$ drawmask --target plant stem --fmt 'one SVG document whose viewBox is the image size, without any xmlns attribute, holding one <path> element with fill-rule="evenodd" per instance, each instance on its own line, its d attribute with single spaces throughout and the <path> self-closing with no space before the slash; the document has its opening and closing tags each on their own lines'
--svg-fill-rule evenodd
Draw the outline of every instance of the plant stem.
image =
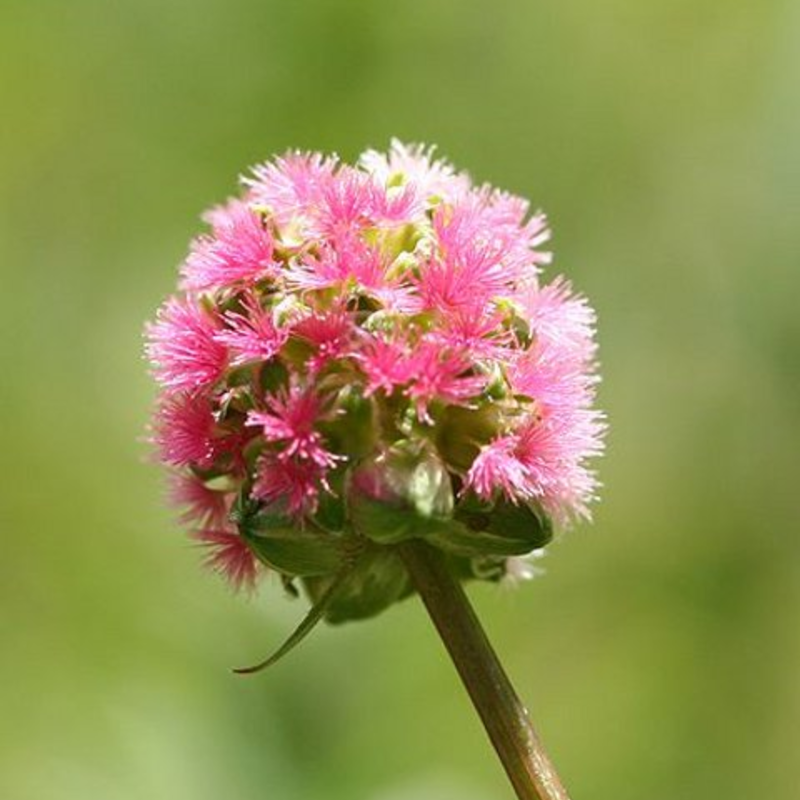
<svg viewBox="0 0 800 800">
<path fill-rule="evenodd" d="M 409 540 L 398 547 L 411 577 L 455 666 L 491 741 L 502 763 L 519 800 L 570 800 L 530 721 L 527 711 L 523 706 L 490 643 L 458 579 L 452 575 L 441 553 L 420 540 Z"/>
</svg>

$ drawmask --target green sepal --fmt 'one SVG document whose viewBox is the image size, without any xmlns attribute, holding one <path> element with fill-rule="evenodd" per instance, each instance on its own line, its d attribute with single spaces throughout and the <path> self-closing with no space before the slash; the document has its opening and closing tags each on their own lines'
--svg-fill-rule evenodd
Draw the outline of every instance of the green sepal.
<svg viewBox="0 0 800 800">
<path fill-rule="evenodd" d="M 351 521 L 356 532 L 380 544 L 395 544 L 414 537 L 427 537 L 447 532 L 454 503 L 450 477 L 444 465 L 436 454 L 417 442 L 401 441 L 382 453 L 362 461 L 351 474 L 348 484 L 348 509 Z"/>
<path fill-rule="evenodd" d="M 398 555 L 390 549 L 372 547 L 362 552 L 326 609 L 324 615 L 327 622 L 335 624 L 372 617 L 410 594 L 412 589 L 407 570 Z M 304 582 L 312 598 L 324 596 L 331 582 L 331 578 L 308 578 Z"/>
<path fill-rule="evenodd" d="M 553 540 L 553 529 L 551 521 L 548 516 L 544 514 L 531 504 L 525 503 L 516 504 L 505 501 L 499 501 L 489 516 L 489 531 L 505 538 L 526 542 L 528 546 L 527 552 L 542 548 Z"/>
<path fill-rule="evenodd" d="M 328 584 L 325 590 L 316 601 L 299 625 L 291 635 L 274 653 L 264 660 L 252 666 L 232 670 L 238 674 L 253 674 L 263 670 L 276 663 L 303 641 L 308 635 L 325 616 L 327 610 L 335 600 L 338 593 L 347 581 L 348 571 L 342 571 Z"/>
<path fill-rule="evenodd" d="M 283 516 L 261 512 L 248 516 L 239 523 L 240 533 L 258 558 L 266 565 L 284 574 L 299 577 L 326 575 L 338 572 L 346 561 L 342 538 L 307 524 L 303 527 L 299 527 Z"/>
<path fill-rule="evenodd" d="M 426 537 L 430 543 L 449 553 L 465 557 L 492 556 L 499 556 L 506 557 L 523 555 L 536 548 L 530 546 L 526 540 L 502 536 L 487 530 L 473 530 L 457 521 L 453 521 L 449 528 L 441 533 Z"/>
<path fill-rule="evenodd" d="M 481 446 L 492 440 L 498 434 L 500 410 L 495 403 L 488 403 L 476 409 L 454 406 L 446 406 L 436 424 L 436 445 L 446 462 L 457 470 L 467 471 L 480 451 Z"/>
<path fill-rule="evenodd" d="M 502 499 L 493 505 L 482 503 L 472 496 L 460 503 L 455 512 L 455 518 L 447 532 L 428 538 L 431 543 L 452 554 L 464 557 L 505 557 L 525 555 L 544 546 L 552 539 L 553 532 L 550 520 L 528 504 L 514 504 Z"/>
<path fill-rule="evenodd" d="M 506 563 L 507 557 L 501 556 L 483 556 L 467 557 L 445 552 L 446 559 L 452 574 L 464 581 L 475 579 L 498 583 L 506 574 Z"/>
<path fill-rule="evenodd" d="M 369 398 L 365 398 L 359 388 L 352 386 L 347 386 L 339 390 L 337 401 L 338 414 L 330 420 L 324 420 L 318 423 L 318 428 L 324 435 L 330 449 L 334 452 L 356 460 L 364 457 L 374 450 L 376 434 L 376 423 L 373 403 Z"/>
<path fill-rule="evenodd" d="M 356 532 L 380 544 L 394 544 L 416 537 L 428 537 L 446 533 L 450 524 L 453 507 L 453 490 L 447 470 L 437 455 L 421 443 L 404 440 L 395 444 L 386 451 L 361 462 L 350 475 L 347 494 L 350 519 Z"/>
<path fill-rule="evenodd" d="M 347 522 L 345 504 L 338 492 L 335 494 L 331 492 L 323 492 L 320 496 L 317 509 L 313 515 L 312 520 L 315 526 L 328 533 L 337 534 L 341 533 L 345 530 Z"/>
<path fill-rule="evenodd" d="M 302 370 L 306 365 L 314 353 L 314 348 L 309 342 L 296 336 L 291 336 L 285 343 L 280 352 L 281 359 L 287 362 L 293 368 Z"/>
<path fill-rule="evenodd" d="M 259 373 L 259 386 L 265 393 L 274 394 L 285 388 L 289 382 L 289 374 L 285 365 L 277 358 L 273 358 L 261 366 Z"/>
<path fill-rule="evenodd" d="M 364 496 L 350 499 L 349 509 L 352 525 L 358 533 L 380 544 L 386 545 L 395 544 L 411 538 L 427 538 L 448 535 L 452 521 L 445 517 L 424 517 L 411 507 L 396 507 L 384 502 Z"/>
</svg>

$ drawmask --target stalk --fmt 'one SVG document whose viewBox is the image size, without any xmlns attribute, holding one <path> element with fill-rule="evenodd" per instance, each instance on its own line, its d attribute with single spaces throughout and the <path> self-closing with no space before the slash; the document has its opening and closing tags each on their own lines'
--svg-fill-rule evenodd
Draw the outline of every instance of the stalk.
<svg viewBox="0 0 800 800">
<path fill-rule="evenodd" d="M 533 726 L 526 709 L 520 700 L 491 645 L 458 579 L 451 574 L 441 553 L 421 540 L 410 540 L 399 546 L 400 554 L 431 618 L 453 662 L 516 793 L 518 800 L 570 800 Z"/>
</svg>

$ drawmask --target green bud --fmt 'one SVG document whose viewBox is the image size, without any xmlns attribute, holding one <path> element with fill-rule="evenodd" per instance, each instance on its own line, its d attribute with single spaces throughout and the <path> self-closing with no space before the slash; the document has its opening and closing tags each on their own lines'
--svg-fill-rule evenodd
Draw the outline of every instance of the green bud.
<svg viewBox="0 0 800 800">
<path fill-rule="evenodd" d="M 348 506 L 352 523 L 358 533 L 380 543 L 390 544 L 414 537 L 426 536 L 446 529 L 452 513 L 454 503 L 450 477 L 444 465 L 435 453 L 426 445 L 405 440 L 397 443 L 383 452 L 362 461 L 351 474 L 348 489 Z"/>
<path fill-rule="evenodd" d="M 334 452 L 345 455 L 350 459 L 362 458 L 374 450 L 377 435 L 374 404 L 370 399 L 365 397 L 358 386 L 346 386 L 339 391 L 337 402 L 337 414 L 330 419 L 319 422 L 318 427 L 324 434 L 329 447 Z"/>
<path fill-rule="evenodd" d="M 486 403 L 475 409 L 456 406 L 448 406 L 442 415 L 436 430 L 436 445 L 446 462 L 458 471 L 466 472 L 478 454 L 481 446 L 491 441 L 498 434 L 500 410 L 496 404 Z"/>
</svg>

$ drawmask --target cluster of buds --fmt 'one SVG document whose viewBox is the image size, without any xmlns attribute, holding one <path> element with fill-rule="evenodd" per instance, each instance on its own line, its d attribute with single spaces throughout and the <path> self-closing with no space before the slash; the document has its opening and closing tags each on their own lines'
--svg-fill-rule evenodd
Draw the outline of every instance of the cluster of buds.
<svg viewBox="0 0 800 800">
<path fill-rule="evenodd" d="M 593 311 L 561 278 L 543 284 L 539 274 L 551 255 L 541 249 L 550 236 L 545 218 L 520 198 L 471 181 L 425 148 L 393 142 L 388 153 L 365 152 L 354 167 L 315 153 L 292 153 L 257 167 L 243 181 L 242 196 L 206 214 L 211 231 L 195 240 L 181 269 L 180 292 L 167 300 L 147 329 L 147 351 L 160 391 L 151 432 L 159 457 L 173 472 L 173 495 L 212 566 L 238 587 L 252 587 L 263 571 L 274 570 L 293 593 L 300 583 L 314 602 L 326 597 L 325 616 L 332 621 L 371 616 L 412 591 L 396 547 L 408 539 L 423 539 L 441 551 L 458 577 L 497 580 L 519 571 L 517 559 L 543 548 L 557 528 L 587 514 L 597 483 L 587 461 L 602 451 L 603 417 L 593 406 L 596 382 Z"/>
</svg>

